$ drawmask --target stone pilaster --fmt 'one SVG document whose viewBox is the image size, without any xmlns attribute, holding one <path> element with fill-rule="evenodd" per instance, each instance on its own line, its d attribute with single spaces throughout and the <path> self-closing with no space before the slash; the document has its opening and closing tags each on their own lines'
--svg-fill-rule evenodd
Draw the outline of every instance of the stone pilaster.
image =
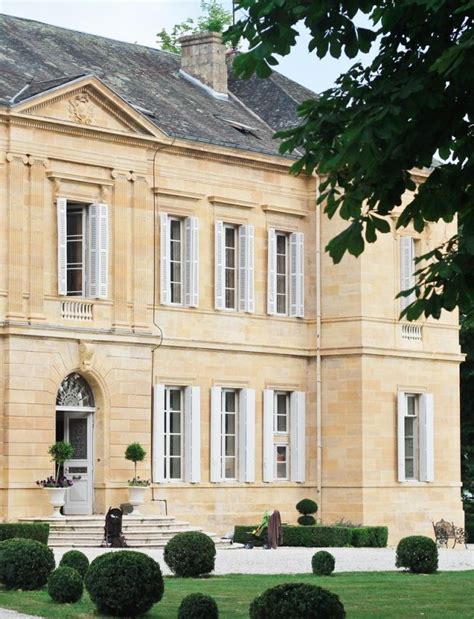
<svg viewBox="0 0 474 619">
<path fill-rule="evenodd" d="M 147 266 L 149 231 L 147 224 L 148 220 L 147 216 L 148 204 L 148 186 L 145 178 L 133 175 L 132 180 L 134 180 L 133 207 L 133 286 L 134 292 L 133 297 L 134 301 L 133 312 L 133 328 L 137 330 L 149 329 L 146 320 L 146 304 Z"/>
<path fill-rule="evenodd" d="M 113 327 L 118 329 L 129 327 L 129 321 L 127 307 L 127 296 L 129 272 L 129 264 L 127 235 L 129 231 L 128 219 L 129 195 L 129 185 L 130 175 L 113 171 L 111 176 L 115 179 L 114 188 L 114 240 L 113 263 L 114 295 L 114 304 Z"/>
<path fill-rule="evenodd" d="M 8 285 L 7 320 L 25 319 L 23 304 L 23 282 L 26 240 L 24 232 L 24 203 L 26 176 L 28 157 L 10 153 L 6 155 L 9 163 L 8 180 L 9 193 L 8 198 L 9 202 L 8 215 Z"/>
<path fill-rule="evenodd" d="M 45 170 L 46 161 L 41 159 L 37 159 L 30 157 L 29 159 L 30 167 L 30 197 L 29 220 L 30 252 L 29 258 L 30 262 L 29 275 L 29 310 L 28 315 L 30 321 L 45 320 L 44 311 L 44 244 L 45 240 L 44 229 Z"/>
</svg>

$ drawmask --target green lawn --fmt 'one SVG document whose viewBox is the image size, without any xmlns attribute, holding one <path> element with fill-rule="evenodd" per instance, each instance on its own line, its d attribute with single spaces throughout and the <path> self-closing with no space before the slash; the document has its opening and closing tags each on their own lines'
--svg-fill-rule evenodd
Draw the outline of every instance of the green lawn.
<svg viewBox="0 0 474 619">
<path fill-rule="evenodd" d="M 201 592 L 213 596 L 217 602 L 222 619 L 241 617 L 248 617 L 248 607 L 251 600 L 267 588 L 283 582 L 306 582 L 321 585 L 338 594 L 345 606 L 348 618 L 381 618 L 408 619 L 422 617 L 426 619 L 474 619 L 474 571 L 444 572 L 432 575 L 419 575 L 391 572 L 367 573 L 341 573 L 327 578 L 310 575 L 234 575 L 195 579 L 165 578 L 165 596 L 146 617 L 175 618 L 180 601 L 186 595 L 193 592 Z M 0 606 L 46 617 L 64 619 L 96 617 L 93 606 L 86 593 L 79 603 L 72 605 L 60 605 L 51 601 L 46 591 L 32 592 L 6 591 L 0 588 Z"/>
</svg>

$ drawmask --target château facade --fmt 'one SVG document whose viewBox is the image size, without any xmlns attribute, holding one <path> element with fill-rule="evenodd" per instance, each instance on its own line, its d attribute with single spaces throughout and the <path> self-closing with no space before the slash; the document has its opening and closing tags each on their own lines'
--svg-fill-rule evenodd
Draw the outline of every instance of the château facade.
<svg viewBox="0 0 474 619">
<path fill-rule="evenodd" d="M 285 522 L 296 521 L 295 503 L 307 496 L 317 501 L 323 523 L 341 520 L 389 526 L 391 542 L 405 533 L 431 534 L 431 521 L 443 517 L 461 524 L 458 372 L 460 360 L 457 313 L 444 314 L 439 321 L 402 322 L 397 292 L 413 282 L 413 258 L 452 236 L 454 224 L 430 225 L 422 234 L 408 228 L 386 234 L 357 260 L 348 257 L 335 267 L 323 248 L 344 224 L 327 218 L 316 204 L 319 178 L 288 175 L 293 159 L 279 155 L 273 131 L 296 122 L 295 105 L 313 94 L 281 75 L 241 82 L 231 75 L 219 37 L 210 33 L 185 37 L 182 58 L 172 54 L 3 15 L 0 96 L 0 519 L 48 515 L 50 507 L 36 481 L 52 473 L 47 447 L 56 440 L 69 440 L 77 449 L 65 472 L 75 480 L 64 509 L 66 514 L 98 514 L 127 501 L 127 482 L 134 470 L 123 454 L 128 443 L 139 441 L 148 452 L 138 475 L 152 480 L 143 511 L 160 514 L 166 503 L 169 513 L 218 532 L 231 531 L 233 524 L 258 522 L 264 509 L 279 509 Z M 423 182 L 426 171 L 413 171 L 416 181 Z"/>
</svg>

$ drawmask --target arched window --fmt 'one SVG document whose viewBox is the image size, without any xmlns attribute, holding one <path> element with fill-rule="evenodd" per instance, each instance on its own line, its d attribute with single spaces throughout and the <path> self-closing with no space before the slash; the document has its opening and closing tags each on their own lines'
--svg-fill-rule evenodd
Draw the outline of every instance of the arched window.
<svg viewBox="0 0 474 619">
<path fill-rule="evenodd" d="M 70 373 L 63 381 L 58 391 L 56 401 L 56 406 L 63 407 L 94 407 L 94 398 L 91 388 L 83 377 L 77 373 Z"/>
</svg>

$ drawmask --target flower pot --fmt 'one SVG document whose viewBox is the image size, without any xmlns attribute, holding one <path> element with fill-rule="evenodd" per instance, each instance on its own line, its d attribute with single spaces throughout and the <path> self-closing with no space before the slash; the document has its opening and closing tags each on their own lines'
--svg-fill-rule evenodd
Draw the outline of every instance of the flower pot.
<svg viewBox="0 0 474 619">
<path fill-rule="evenodd" d="M 128 489 L 129 499 L 129 503 L 132 505 L 133 509 L 132 515 L 141 515 L 139 510 L 139 506 L 143 504 L 145 495 L 147 488 L 146 486 L 129 486 Z"/>
<path fill-rule="evenodd" d="M 60 508 L 64 506 L 65 502 L 65 496 L 67 488 L 61 487 L 48 487 L 44 488 L 48 493 L 50 503 L 53 507 L 53 511 L 52 518 L 61 518 L 65 517 L 60 513 Z"/>
</svg>

